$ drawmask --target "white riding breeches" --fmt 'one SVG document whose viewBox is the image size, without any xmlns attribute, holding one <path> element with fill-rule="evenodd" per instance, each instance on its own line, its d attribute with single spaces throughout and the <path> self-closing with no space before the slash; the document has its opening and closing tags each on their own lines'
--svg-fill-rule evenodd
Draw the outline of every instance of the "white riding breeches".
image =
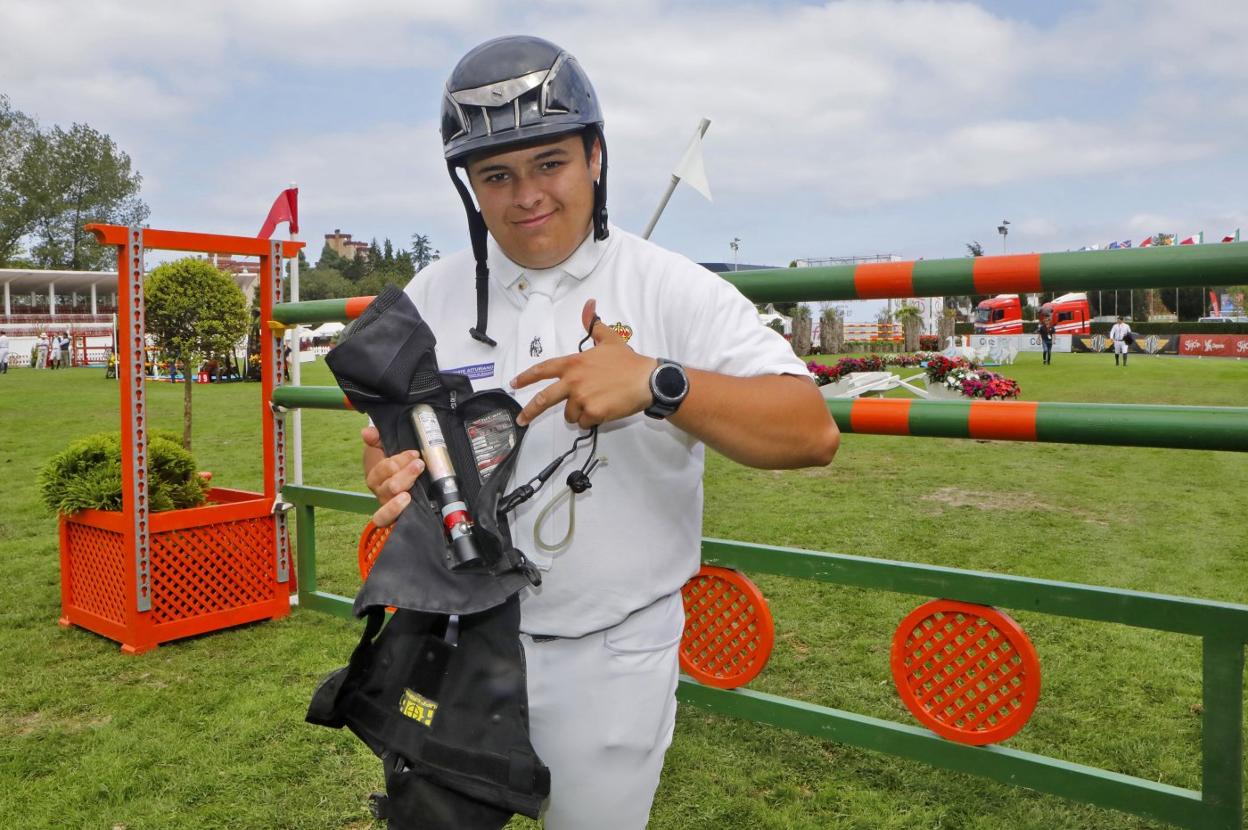
<svg viewBox="0 0 1248 830">
<path fill-rule="evenodd" d="M 551 793 L 543 812 L 545 830 L 642 830 L 645 826 L 674 729 L 679 642 L 684 626 L 684 611 L 679 591 L 636 612 L 612 628 L 573 639 L 543 639 L 521 634 L 525 652 L 532 745 L 551 772 Z"/>
</svg>

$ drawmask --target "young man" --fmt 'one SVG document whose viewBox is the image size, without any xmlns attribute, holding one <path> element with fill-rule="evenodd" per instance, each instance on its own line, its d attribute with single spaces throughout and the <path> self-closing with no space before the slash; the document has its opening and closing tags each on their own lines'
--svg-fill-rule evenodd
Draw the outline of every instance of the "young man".
<svg viewBox="0 0 1248 830">
<path fill-rule="evenodd" d="M 709 271 L 606 222 L 606 148 L 598 102 L 588 78 L 571 55 L 536 37 L 506 37 L 485 43 L 465 55 L 450 76 L 443 104 L 442 133 L 448 169 L 468 212 L 472 250 L 444 258 L 422 271 L 405 289 L 437 337 L 440 366 L 469 376 L 475 389 L 509 387 L 524 406 L 518 420 L 528 426 L 513 481 L 527 481 L 587 428 L 600 425 L 591 490 L 576 495 L 558 483 L 594 452 L 587 443 L 534 499 L 518 508 L 510 524 L 514 541 L 543 571 L 542 585 L 524 592 L 521 609 L 532 745 L 551 771 L 551 793 L 544 814 L 545 828 L 644 828 L 674 725 L 677 648 L 684 622 L 679 588 L 699 568 L 704 444 L 741 463 L 770 469 L 829 464 L 837 449 L 840 435 L 804 366 L 780 336 L 759 324 L 754 307 L 737 290 Z M 416 451 L 385 458 L 375 428 L 363 430 L 365 481 L 381 503 L 373 522 L 387 526 L 410 503 L 408 491 L 424 468 Z"/>
<path fill-rule="evenodd" d="M 1123 317 L 1119 316 L 1109 335 L 1113 343 L 1113 348 L 1115 359 L 1115 365 L 1119 365 L 1119 358 L 1121 355 L 1121 366 L 1126 367 L 1130 340 L 1132 333 L 1129 325 L 1125 323 Z"/>
</svg>

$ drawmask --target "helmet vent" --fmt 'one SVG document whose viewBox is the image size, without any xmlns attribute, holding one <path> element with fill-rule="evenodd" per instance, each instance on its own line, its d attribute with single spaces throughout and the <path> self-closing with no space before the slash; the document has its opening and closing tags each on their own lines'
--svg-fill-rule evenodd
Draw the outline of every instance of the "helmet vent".
<svg viewBox="0 0 1248 830">
<path fill-rule="evenodd" d="M 464 105 L 486 107 L 499 107 L 510 103 L 525 93 L 542 85 L 550 73 L 550 70 L 539 70 L 522 76 L 479 87 L 450 92 L 450 96 L 456 102 Z"/>
</svg>

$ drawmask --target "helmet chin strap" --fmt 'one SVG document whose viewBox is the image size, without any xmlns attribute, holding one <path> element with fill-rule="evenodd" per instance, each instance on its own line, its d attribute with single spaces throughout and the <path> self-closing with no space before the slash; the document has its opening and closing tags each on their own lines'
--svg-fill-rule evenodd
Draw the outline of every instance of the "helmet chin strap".
<svg viewBox="0 0 1248 830">
<path fill-rule="evenodd" d="M 468 220 L 471 243 L 475 261 L 477 318 L 476 325 L 468 330 L 473 339 L 493 347 L 498 344 L 486 334 L 488 322 L 488 282 L 489 272 L 487 258 L 487 227 L 468 190 L 461 178 L 457 175 L 455 162 L 447 162 L 448 172 L 464 204 Z"/>
<path fill-rule="evenodd" d="M 593 212 L 594 237 L 596 242 L 607 239 L 609 233 L 606 203 L 607 197 L 607 150 L 605 138 L 602 128 L 595 125 L 593 128 L 596 134 L 600 150 L 600 171 L 598 180 L 594 185 Z"/>
</svg>

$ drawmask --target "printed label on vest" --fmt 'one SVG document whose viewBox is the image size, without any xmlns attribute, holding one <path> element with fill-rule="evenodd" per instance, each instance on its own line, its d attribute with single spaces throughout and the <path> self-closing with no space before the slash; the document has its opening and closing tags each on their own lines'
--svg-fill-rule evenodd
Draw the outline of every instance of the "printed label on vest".
<svg viewBox="0 0 1248 830">
<path fill-rule="evenodd" d="M 431 726 L 438 706 L 436 702 L 428 699 L 410 690 L 405 688 L 399 705 L 400 713 L 427 727 Z"/>
<path fill-rule="evenodd" d="M 450 373 L 457 373 L 472 379 L 480 379 L 493 377 L 495 364 L 491 362 L 463 366 L 445 370 Z"/>
<path fill-rule="evenodd" d="M 487 481 L 496 469 L 508 456 L 516 441 L 516 430 L 514 422 L 509 412 L 499 409 L 488 413 L 473 420 L 465 422 L 465 427 L 472 446 L 473 453 L 482 482 Z"/>
</svg>

